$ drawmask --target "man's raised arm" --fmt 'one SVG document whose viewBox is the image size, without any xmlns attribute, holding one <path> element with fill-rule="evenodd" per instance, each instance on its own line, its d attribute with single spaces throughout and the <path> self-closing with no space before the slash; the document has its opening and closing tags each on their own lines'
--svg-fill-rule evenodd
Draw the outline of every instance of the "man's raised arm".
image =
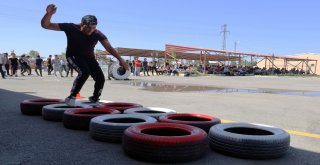
<svg viewBox="0 0 320 165">
<path fill-rule="evenodd" d="M 41 21 L 41 26 L 46 29 L 55 30 L 60 31 L 60 28 L 58 24 L 56 23 L 51 23 L 51 19 L 52 15 L 56 13 L 57 7 L 53 4 L 49 4 L 51 5 L 48 5 L 46 9 L 46 13 L 43 17 Z"/>
</svg>

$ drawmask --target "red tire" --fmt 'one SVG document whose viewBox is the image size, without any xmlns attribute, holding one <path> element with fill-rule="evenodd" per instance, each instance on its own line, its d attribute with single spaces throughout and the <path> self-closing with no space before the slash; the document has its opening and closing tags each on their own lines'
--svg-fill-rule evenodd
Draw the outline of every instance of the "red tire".
<svg viewBox="0 0 320 165">
<path fill-rule="evenodd" d="M 42 110 L 43 106 L 44 106 L 52 104 L 59 104 L 64 103 L 64 100 L 60 99 L 54 99 L 40 98 L 42 99 L 37 99 L 25 100 L 20 103 L 20 109 L 22 113 L 22 114 L 29 115 L 40 115 L 42 114 Z"/>
<path fill-rule="evenodd" d="M 66 128 L 80 130 L 89 130 L 90 120 L 95 117 L 103 115 L 112 114 L 119 114 L 120 112 L 116 110 L 107 108 L 81 108 L 83 109 L 79 109 L 69 110 L 65 111 L 63 115 L 63 124 Z"/>
<path fill-rule="evenodd" d="M 212 127 L 214 125 L 221 123 L 221 121 L 220 119 L 213 116 L 198 114 L 194 114 L 183 113 L 179 114 L 170 114 L 164 115 L 159 117 L 159 122 L 174 123 L 192 125 L 198 127 L 202 129 L 207 132 L 209 131 L 210 127 Z"/>
<path fill-rule="evenodd" d="M 192 160 L 197 159 L 204 155 L 208 145 L 206 140 L 207 136 L 206 132 L 196 127 L 188 125 L 168 123 L 150 123 L 146 124 L 140 124 L 132 126 L 125 130 L 123 138 L 123 142 L 122 146 L 126 154 L 134 158 L 147 161 L 160 162 L 180 162 Z"/>
<path fill-rule="evenodd" d="M 104 103 L 99 106 L 100 107 L 106 108 L 115 109 L 121 112 L 122 113 L 127 109 L 132 108 L 136 108 L 143 107 L 142 105 L 134 103 L 118 102 L 111 102 L 109 103 Z"/>
</svg>

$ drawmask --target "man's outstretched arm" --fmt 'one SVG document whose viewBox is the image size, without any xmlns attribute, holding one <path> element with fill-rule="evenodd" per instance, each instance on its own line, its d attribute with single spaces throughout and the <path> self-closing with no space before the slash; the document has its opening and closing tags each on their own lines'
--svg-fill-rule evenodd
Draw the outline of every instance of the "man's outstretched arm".
<svg viewBox="0 0 320 165">
<path fill-rule="evenodd" d="M 108 40 L 109 39 L 104 39 L 106 40 L 101 41 L 101 43 L 106 50 L 116 58 L 119 60 L 120 65 L 126 69 L 127 70 L 129 70 L 129 68 L 127 64 L 124 60 L 114 48 L 113 48 Z"/>
<path fill-rule="evenodd" d="M 51 19 L 52 15 L 56 13 L 57 7 L 53 4 L 49 4 L 51 5 L 48 5 L 46 9 L 46 13 L 43 17 L 41 21 L 41 26 L 46 29 L 55 30 L 60 31 L 60 28 L 58 24 L 56 23 L 51 23 Z"/>
</svg>

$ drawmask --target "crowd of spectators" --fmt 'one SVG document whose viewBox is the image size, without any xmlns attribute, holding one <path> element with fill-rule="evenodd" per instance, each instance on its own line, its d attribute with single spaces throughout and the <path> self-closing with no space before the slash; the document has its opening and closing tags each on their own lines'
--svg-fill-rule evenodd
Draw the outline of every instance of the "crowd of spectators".
<svg viewBox="0 0 320 165">
<path fill-rule="evenodd" d="M 133 76 L 141 76 L 143 72 L 143 76 L 166 75 L 173 76 L 182 75 L 187 77 L 190 76 L 197 76 L 205 74 L 212 75 L 238 76 L 257 75 L 309 75 L 310 71 L 306 71 L 302 69 L 293 68 L 289 70 L 282 68 L 261 68 L 257 66 L 232 66 L 220 64 L 209 64 L 204 67 L 201 63 L 199 64 L 184 64 L 177 60 L 173 60 L 159 61 L 155 58 L 149 61 L 147 57 L 140 61 L 139 57 L 135 57 L 134 60 L 126 60 L 129 65 Z M 1 54 L 3 59 L 1 71 L 5 69 L 7 73 L 1 72 L 2 75 L 18 77 L 18 69 L 20 69 L 20 75 L 23 76 L 28 75 L 32 75 L 32 69 L 34 69 L 37 76 L 42 76 L 42 70 L 46 71 L 49 75 L 54 74 L 52 75 L 58 76 L 57 71 L 61 77 L 68 77 L 70 71 L 71 78 L 73 75 L 73 71 L 72 67 L 68 64 L 64 58 L 60 58 L 57 54 L 53 58 L 51 54 L 47 59 L 43 59 L 39 56 L 33 58 L 29 56 L 24 54 L 19 57 L 18 58 L 14 52 L 12 52 L 9 57 L 8 53 Z M 105 64 L 112 65 L 107 62 L 105 62 L 99 57 L 97 57 L 97 61 L 101 66 Z M 65 74 L 62 74 L 64 70 Z M 110 69 L 110 66 L 107 68 Z"/>
<path fill-rule="evenodd" d="M 210 65 L 206 67 L 207 74 L 214 74 L 230 76 L 236 76 L 255 75 L 301 75 L 310 74 L 310 71 L 305 71 L 302 69 L 293 68 L 289 70 L 288 70 L 284 68 L 275 68 L 271 67 L 267 69 L 266 67 L 261 68 L 257 66 L 235 66 L 217 65 Z"/>
<path fill-rule="evenodd" d="M 65 77 L 64 76 L 62 72 L 65 71 L 68 78 L 69 71 L 72 78 L 73 74 L 73 68 L 68 65 L 67 64 L 66 59 L 62 58 L 60 58 L 56 54 L 53 59 L 51 54 L 49 57 L 45 59 L 41 58 L 39 54 L 35 57 L 31 57 L 28 55 L 22 54 L 22 55 L 18 57 L 14 52 L 11 52 L 10 56 L 6 53 L 1 54 L 3 63 L 5 67 L 1 67 L 1 71 L 5 70 L 5 74 L 3 78 L 10 76 L 10 77 L 27 76 L 33 75 L 32 69 L 35 73 L 38 76 L 42 77 L 43 75 L 43 71 L 46 71 L 50 76 L 53 72 L 55 76 L 57 76 L 56 72 L 59 72 L 61 77 Z M 18 73 L 18 70 L 20 70 L 20 73 Z"/>
<path fill-rule="evenodd" d="M 154 61 L 147 63 L 145 58 L 143 62 L 136 62 L 137 58 L 132 62 L 138 64 L 139 67 L 131 64 L 133 72 L 135 76 L 139 76 L 142 71 L 146 77 L 150 75 L 145 73 L 151 70 L 153 76 L 153 70 L 157 71 L 157 75 L 167 75 L 174 76 L 182 74 L 185 76 L 196 76 L 203 75 L 205 71 L 206 74 L 232 76 L 237 76 L 260 75 L 311 75 L 310 71 L 306 71 L 302 69 L 292 68 L 288 70 L 284 68 L 261 68 L 257 66 L 233 66 L 218 64 L 206 65 L 206 68 L 201 64 L 183 64 L 178 61 L 180 60 L 176 60 L 170 61 L 168 60 L 161 64 L 155 66 L 154 63 L 158 64 L 158 62 Z M 134 73 L 134 70 L 139 71 Z"/>
</svg>

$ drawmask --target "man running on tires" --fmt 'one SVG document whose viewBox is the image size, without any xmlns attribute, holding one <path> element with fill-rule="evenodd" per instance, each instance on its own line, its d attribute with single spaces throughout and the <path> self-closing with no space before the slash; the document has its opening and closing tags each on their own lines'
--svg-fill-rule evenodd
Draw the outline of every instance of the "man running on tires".
<svg viewBox="0 0 320 165">
<path fill-rule="evenodd" d="M 114 48 L 112 47 L 107 38 L 102 32 L 96 29 L 97 23 L 97 18 L 92 15 L 87 15 L 83 17 L 80 24 L 68 23 L 51 23 L 51 19 L 52 15 L 56 13 L 57 7 L 53 4 L 49 4 L 46 9 L 46 13 L 43 17 L 41 21 L 41 26 L 46 29 L 60 31 L 64 31 L 67 37 L 67 46 L 66 57 L 69 64 L 71 64 L 78 73 L 77 77 L 74 81 L 70 96 L 67 97 L 65 101 L 70 106 L 75 106 L 75 97 L 79 92 L 87 79 L 91 75 L 95 82 L 93 96 L 89 97 L 90 102 L 98 102 L 104 85 L 105 79 L 104 75 L 95 58 L 94 52 L 94 48 L 98 41 L 102 44 L 104 48 L 119 60 L 121 66 L 128 70 L 128 67 L 126 63 L 120 56 Z"/>
</svg>

